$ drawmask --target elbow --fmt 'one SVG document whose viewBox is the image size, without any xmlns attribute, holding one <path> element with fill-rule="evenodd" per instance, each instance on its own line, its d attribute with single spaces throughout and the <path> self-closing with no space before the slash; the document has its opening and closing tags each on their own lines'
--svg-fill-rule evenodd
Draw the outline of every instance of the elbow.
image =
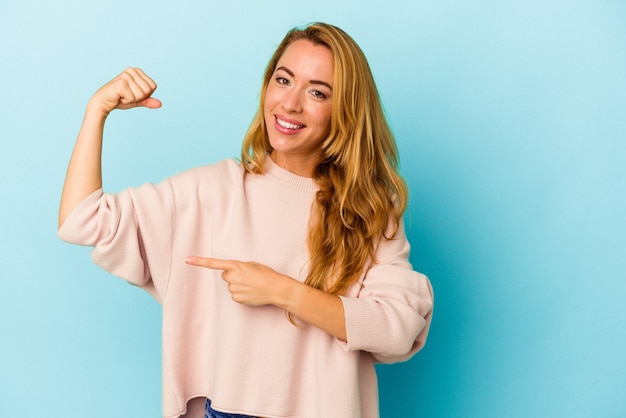
<svg viewBox="0 0 626 418">
<path fill-rule="evenodd" d="M 57 221 L 57 234 L 60 238 L 65 240 L 63 237 L 65 234 L 64 230 L 64 226 L 70 214 L 60 208 Z"/>
<path fill-rule="evenodd" d="M 406 332 L 402 335 L 398 335 L 392 347 L 384 353 L 372 353 L 377 362 L 384 364 L 390 364 L 407 361 L 411 358 L 424 347 L 428 333 L 430 322 L 429 318 L 418 318 L 421 320 L 419 325 L 415 328 L 413 332 Z"/>
<path fill-rule="evenodd" d="M 419 337 L 427 326 L 427 322 L 424 318 L 417 316 L 414 319 L 408 327 L 396 331 L 396 334 L 393 339 L 394 342 L 391 346 L 388 352 L 383 354 L 387 356 L 403 356 L 415 351 L 416 345 L 420 339 Z"/>
<path fill-rule="evenodd" d="M 60 232 L 65 222 L 66 217 L 62 216 L 59 212 L 57 228 L 57 233 L 61 233 Z"/>
<path fill-rule="evenodd" d="M 70 213 L 63 199 L 64 198 L 62 198 L 58 213 L 57 223 L 57 229 L 59 232 L 62 228 L 64 224 Z"/>
</svg>

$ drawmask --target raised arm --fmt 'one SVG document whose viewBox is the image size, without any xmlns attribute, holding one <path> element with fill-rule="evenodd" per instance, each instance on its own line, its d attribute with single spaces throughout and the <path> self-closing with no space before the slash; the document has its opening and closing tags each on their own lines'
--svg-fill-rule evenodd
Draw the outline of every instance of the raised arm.
<svg viewBox="0 0 626 418">
<path fill-rule="evenodd" d="M 106 118 L 113 109 L 127 109 L 136 107 L 159 108 L 161 104 L 160 100 L 150 97 L 157 87 L 154 81 L 139 68 L 128 68 L 112 80 L 99 89 L 88 102 L 83 121 L 68 167 L 62 193 L 59 211 L 58 224 L 59 229 L 67 217 L 79 202 L 96 190 L 102 187 L 101 162 L 103 131 Z"/>
</svg>

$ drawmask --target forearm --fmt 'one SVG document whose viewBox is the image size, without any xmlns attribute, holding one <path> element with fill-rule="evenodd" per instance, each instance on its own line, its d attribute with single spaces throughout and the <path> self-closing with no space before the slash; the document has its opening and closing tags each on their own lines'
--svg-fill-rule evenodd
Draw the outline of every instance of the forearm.
<svg viewBox="0 0 626 418">
<path fill-rule="evenodd" d="M 303 321 L 319 328 L 342 341 L 347 341 L 347 336 L 343 303 L 339 297 L 307 285 L 293 279 L 292 280 L 277 305 Z"/>
<path fill-rule="evenodd" d="M 101 161 L 103 132 L 106 114 L 93 106 L 88 105 L 68 167 L 62 193 L 59 211 L 58 228 L 62 226 L 65 220 L 77 204 L 94 191 L 102 187 Z"/>
</svg>

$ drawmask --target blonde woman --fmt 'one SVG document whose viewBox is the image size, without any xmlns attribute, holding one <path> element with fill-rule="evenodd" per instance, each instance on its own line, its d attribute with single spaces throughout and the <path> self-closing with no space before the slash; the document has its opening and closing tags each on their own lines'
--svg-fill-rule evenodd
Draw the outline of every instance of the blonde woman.
<svg viewBox="0 0 626 418">
<path fill-rule="evenodd" d="M 140 69 L 128 69 L 98 90 L 90 100 L 68 169 L 59 212 L 59 236 L 66 241 L 94 247 L 92 259 L 106 270 L 151 293 L 163 306 L 163 417 L 228 417 L 375 418 L 379 416 L 377 379 L 374 364 L 408 360 L 424 345 L 431 320 L 433 296 L 428 278 L 414 271 L 408 261 L 409 249 L 401 219 L 407 203 L 407 189 L 397 170 L 397 153 L 366 58 L 351 37 L 333 25 L 318 23 L 288 32 L 266 68 L 259 109 L 243 142 L 241 161 L 227 160 L 213 165 L 191 169 L 155 185 L 149 184 L 112 194 L 102 192 L 101 151 L 104 122 L 112 110 L 138 107 L 159 108 L 161 101 L 152 97 L 157 85 Z"/>
</svg>

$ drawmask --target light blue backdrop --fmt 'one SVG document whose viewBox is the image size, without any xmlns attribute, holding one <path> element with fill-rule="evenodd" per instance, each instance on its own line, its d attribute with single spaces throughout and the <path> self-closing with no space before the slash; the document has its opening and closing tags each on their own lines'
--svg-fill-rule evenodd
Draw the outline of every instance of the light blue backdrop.
<svg viewBox="0 0 626 418">
<path fill-rule="evenodd" d="M 382 417 L 625 417 L 626 407 L 626 2 L 616 1 L 399 1 L 231 2 L 77 1 L 54 2 L 27 1 L 0 2 L 0 237 L 0 417 L 157 417 L 160 413 L 160 308 L 148 295 L 102 272 L 90 262 L 88 249 L 61 243 L 56 237 L 57 206 L 65 170 L 86 102 L 92 92 L 127 66 L 141 66 L 160 84 L 156 96 L 164 101 L 163 109 L 114 113 L 107 128 L 104 160 L 106 188 L 111 191 L 163 178 L 184 169 L 238 155 L 241 138 L 256 108 L 261 73 L 269 56 L 288 28 L 319 19 L 343 27 L 359 42 L 369 58 L 402 153 L 402 166 L 412 192 L 408 221 L 414 266 L 431 277 L 436 293 L 435 317 L 427 347 L 409 363 L 379 368 Z"/>
</svg>

